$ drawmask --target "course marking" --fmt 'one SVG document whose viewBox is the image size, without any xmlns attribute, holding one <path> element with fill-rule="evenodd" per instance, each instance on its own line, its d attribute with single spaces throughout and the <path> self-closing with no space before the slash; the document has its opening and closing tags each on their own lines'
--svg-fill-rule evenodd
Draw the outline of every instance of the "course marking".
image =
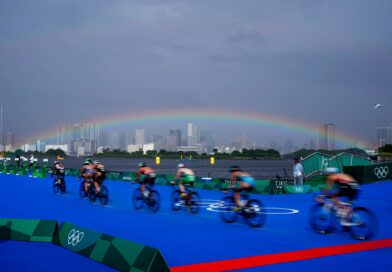
<svg viewBox="0 0 392 272">
<path fill-rule="evenodd" d="M 278 264 L 291 262 L 305 260 L 338 255 L 358 252 L 392 247 L 392 238 L 380 240 L 361 242 L 360 243 L 332 246 L 287 252 L 271 254 L 220 261 L 173 267 L 169 270 L 173 272 L 187 272 L 194 271 L 213 272 L 243 269 Z"/>
</svg>

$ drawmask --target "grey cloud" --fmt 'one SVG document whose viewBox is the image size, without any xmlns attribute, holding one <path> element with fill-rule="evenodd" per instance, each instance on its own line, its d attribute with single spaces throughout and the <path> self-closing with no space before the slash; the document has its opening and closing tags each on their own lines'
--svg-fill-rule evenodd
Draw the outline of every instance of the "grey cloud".
<svg viewBox="0 0 392 272">
<path fill-rule="evenodd" d="M 239 30 L 241 31 L 238 31 L 232 35 L 227 39 L 229 43 L 237 44 L 248 43 L 255 46 L 260 46 L 266 44 L 266 40 L 264 36 L 258 31 L 254 30 L 247 31 L 243 30 Z"/>
</svg>

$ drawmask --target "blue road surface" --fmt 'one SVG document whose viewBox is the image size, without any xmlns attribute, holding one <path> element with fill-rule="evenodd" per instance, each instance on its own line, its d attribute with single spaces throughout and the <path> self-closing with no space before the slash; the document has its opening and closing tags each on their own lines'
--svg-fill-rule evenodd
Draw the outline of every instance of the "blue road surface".
<svg viewBox="0 0 392 272">
<path fill-rule="evenodd" d="M 64 195 L 53 193 L 51 178 L 40 179 L 0 174 L 0 218 L 54 219 L 60 223 L 65 221 L 92 229 L 107 234 L 154 247 L 159 248 L 170 267 L 278 253 L 338 245 L 362 243 L 351 238 L 347 233 L 339 232 L 323 235 L 313 232 L 308 225 L 307 218 L 309 209 L 314 203 L 311 194 L 283 195 L 254 195 L 266 205 L 267 219 L 265 226 L 259 229 L 251 228 L 243 222 L 227 224 L 220 219 L 216 208 L 223 195 L 220 191 L 198 190 L 203 200 L 204 206 L 198 215 L 189 214 L 185 209 L 175 212 L 171 210 L 169 200 L 173 187 L 155 185 L 162 198 L 161 210 L 154 215 L 145 209 L 137 211 L 132 206 L 132 192 L 137 186 L 128 182 L 112 181 L 105 182 L 110 194 L 109 204 L 103 207 L 98 203 L 92 204 L 86 199 L 80 199 L 78 192 L 79 183 L 76 178 L 66 177 L 67 191 Z M 0 271 L 112 271 L 111 268 L 52 244 L 32 242 L 0 241 Z M 380 249 L 280 264 L 244 269 L 244 271 L 319 271 L 346 271 L 348 262 L 350 268 L 362 271 L 392 271 L 392 248 Z M 379 219 L 379 230 L 373 240 L 392 238 L 392 181 L 384 181 L 379 183 L 363 186 L 358 204 L 373 210 Z"/>
</svg>

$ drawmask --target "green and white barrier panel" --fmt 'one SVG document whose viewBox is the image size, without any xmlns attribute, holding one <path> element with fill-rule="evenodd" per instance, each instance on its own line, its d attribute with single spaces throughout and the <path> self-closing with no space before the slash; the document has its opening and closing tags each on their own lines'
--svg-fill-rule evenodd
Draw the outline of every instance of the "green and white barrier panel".
<svg viewBox="0 0 392 272">
<path fill-rule="evenodd" d="M 290 194 L 300 194 L 309 193 L 313 191 L 312 188 L 312 186 L 308 185 L 291 185 L 289 186 L 284 186 L 284 189 L 285 193 Z"/>
<path fill-rule="evenodd" d="M 87 228 L 65 222 L 62 225 L 59 231 L 55 237 L 55 243 L 65 248 L 94 260 L 119 270 L 124 271 L 170 271 L 168 266 L 162 255 L 158 249 L 118 238 L 91 230 Z"/>
<path fill-rule="evenodd" d="M 24 241 L 47 242 L 52 242 L 54 234 L 57 228 L 57 221 L 53 220 L 45 220 L 23 219 L 12 219 L 8 218 L 4 219 L 0 218 L 0 240 L 13 240 Z"/>
<path fill-rule="evenodd" d="M 50 242 L 121 271 L 144 272 L 152 272 L 156 271 L 169 272 L 170 270 L 159 249 L 129 241 L 105 234 L 97 232 L 93 230 L 66 222 L 59 228 L 56 220 L 19 219 L 5 218 L 0 218 L 0 240 L 10 240 L 40 242 Z"/>
<path fill-rule="evenodd" d="M 376 163 L 378 164 L 374 164 L 366 166 L 350 166 L 344 167 L 344 172 L 352 176 L 361 184 L 366 184 L 368 183 L 381 181 L 388 180 L 392 180 L 392 163 Z"/>
</svg>

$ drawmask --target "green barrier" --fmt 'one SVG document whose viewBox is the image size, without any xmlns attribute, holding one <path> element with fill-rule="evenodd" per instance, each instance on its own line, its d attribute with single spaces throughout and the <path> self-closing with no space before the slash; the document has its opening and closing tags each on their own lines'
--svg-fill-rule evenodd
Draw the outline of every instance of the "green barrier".
<svg viewBox="0 0 392 272">
<path fill-rule="evenodd" d="M 57 228 L 57 221 L 53 220 L 45 220 L 23 219 L 0 219 L 0 240 L 10 240 L 29 241 L 48 242 L 52 242 L 54 234 Z"/>
<path fill-rule="evenodd" d="M 104 264 L 123 271 L 170 271 L 169 268 L 159 250 L 151 247 L 125 240 L 101 233 L 79 226 L 68 223 L 63 223 L 57 235 L 55 235 L 54 242 L 58 245 Z"/>
<path fill-rule="evenodd" d="M 292 179 L 280 179 L 278 180 L 270 180 L 270 194 L 284 194 L 285 192 L 284 186 L 294 185 L 294 180 Z"/>
<path fill-rule="evenodd" d="M 135 180 L 136 176 L 136 172 L 124 172 L 122 176 L 122 180 L 125 181 L 131 181 Z"/>
<path fill-rule="evenodd" d="M 379 163 L 377 164 L 370 165 L 364 166 L 348 166 L 344 167 L 344 172 L 352 176 L 361 184 L 365 184 L 373 182 L 388 180 L 392 180 L 392 163 Z"/>
<path fill-rule="evenodd" d="M 106 178 L 110 180 L 121 180 L 123 179 L 123 175 L 122 172 L 112 171 L 108 172 L 107 171 L 107 175 Z"/>
<path fill-rule="evenodd" d="M 287 186 L 284 186 L 284 189 L 286 193 L 291 194 L 301 194 L 308 193 L 312 192 L 312 186 L 308 185 L 291 185 Z"/>
<path fill-rule="evenodd" d="M 270 194 L 272 189 L 272 182 L 269 180 L 255 180 L 255 186 L 254 193 L 261 194 Z"/>
</svg>

